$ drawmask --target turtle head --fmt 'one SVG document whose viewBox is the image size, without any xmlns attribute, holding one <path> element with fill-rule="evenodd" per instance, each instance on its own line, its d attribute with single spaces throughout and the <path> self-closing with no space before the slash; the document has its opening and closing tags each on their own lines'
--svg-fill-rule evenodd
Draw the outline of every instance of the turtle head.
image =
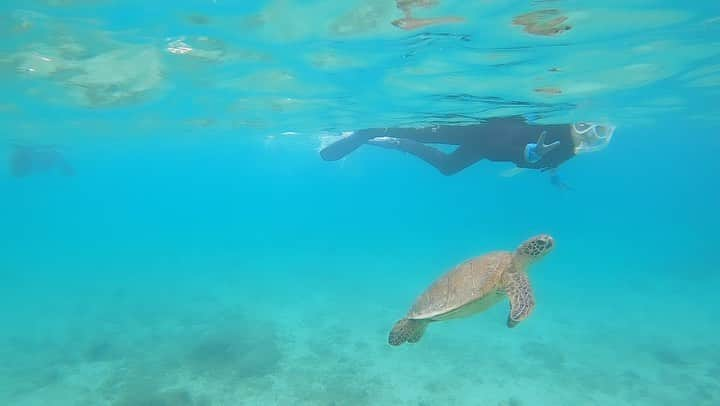
<svg viewBox="0 0 720 406">
<path fill-rule="evenodd" d="M 542 258 L 554 249 L 555 243 L 553 238 L 549 235 L 545 234 L 541 234 L 533 237 L 523 242 L 517 249 L 515 253 L 516 259 L 526 264 L 529 264 Z"/>
</svg>

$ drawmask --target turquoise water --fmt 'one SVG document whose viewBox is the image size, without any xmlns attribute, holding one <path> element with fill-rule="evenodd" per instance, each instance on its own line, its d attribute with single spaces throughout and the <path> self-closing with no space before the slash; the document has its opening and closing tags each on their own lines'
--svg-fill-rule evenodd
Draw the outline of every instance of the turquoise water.
<svg viewBox="0 0 720 406">
<path fill-rule="evenodd" d="M 164 2 L 44 0 L 0 4 L 0 79 L 4 96 L 0 102 L 0 276 L 0 405 L 523 405 L 720 405 L 718 230 L 720 150 L 720 6 L 718 2 L 624 1 L 444 1 L 412 12 L 418 19 L 460 15 L 466 21 L 402 30 L 390 23 L 403 16 L 393 1 L 274 0 L 261 2 L 199 1 Z M 323 162 L 316 151 L 343 132 L 361 128 L 458 123 L 520 113 L 543 124 L 580 120 L 611 121 L 618 129 L 606 150 L 578 156 L 558 171 L 574 191 L 557 190 L 543 173 L 528 171 L 509 177 L 510 164 L 481 162 L 449 178 L 412 156 L 365 146 L 338 162 Z M 494 250 L 512 248 L 537 233 L 552 233 L 558 247 L 530 272 L 538 306 L 531 317 L 514 329 L 506 328 L 507 301 L 471 318 L 432 325 L 419 344 L 389 347 L 386 334 L 428 284 L 459 261 Z M 71 177 L 54 170 L 13 176 L 13 144 L 53 145 L 74 171 Z M 557 8 L 573 29 L 552 36 L 511 23 L 518 14 Z"/>
</svg>

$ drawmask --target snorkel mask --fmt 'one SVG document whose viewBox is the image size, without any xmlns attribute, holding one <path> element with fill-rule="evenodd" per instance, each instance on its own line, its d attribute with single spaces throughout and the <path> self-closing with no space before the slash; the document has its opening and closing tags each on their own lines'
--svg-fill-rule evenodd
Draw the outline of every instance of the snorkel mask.
<svg viewBox="0 0 720 406">
<path fill-rule="evenodd" d="M 598 151 L 606 147 L 609 143 L 613 135 L 616 126 L 608 125 L 603 125 L 592 123 L 581 122 L 579 123 L 573 123 L 572 127 L 576 153 L 582 153 Z"/>
</svg>

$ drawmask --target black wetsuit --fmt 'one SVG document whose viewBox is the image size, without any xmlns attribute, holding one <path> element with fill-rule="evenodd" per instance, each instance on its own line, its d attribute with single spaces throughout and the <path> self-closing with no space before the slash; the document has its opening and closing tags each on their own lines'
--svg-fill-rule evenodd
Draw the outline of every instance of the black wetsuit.
<svg viewBox="0 0 720 406">
<path fill-rule="evenodd" d="M 555 168 L 575 155 L 574 144 L 571 133 L 571 125 L 537 125 L 529 124 L 521 118 L 491 118 L 481 125 L 457 126 L 443 126 L 423 128 L 387 128 L 365 129 L 357 131 L 346 140 L 338 141 L 337 146 L 332 145 L 320 152 L 324 159 L 333 160 L 345 155 L 364 143 L 373 143 L 371 138 L 385 136 L 400 139 L 396 144 L 382 143 L 382 146 L 410 153 L 428 162 L 444 174 L 451 175 L 481 160 L 513 162 L 517 167 L 544 170 Z M 559 145 L 545 154 L 538 162 L 532 163 L 525 160 L 525 149 L 528 143 L 537 143 L 542 131 L 546 132 L 544 142 L 547 146 L 559 140 Z M 435 148 L 425 145 L 427 143 L 457 145 L 458 149 L 448 154 Z"/>
</svg>

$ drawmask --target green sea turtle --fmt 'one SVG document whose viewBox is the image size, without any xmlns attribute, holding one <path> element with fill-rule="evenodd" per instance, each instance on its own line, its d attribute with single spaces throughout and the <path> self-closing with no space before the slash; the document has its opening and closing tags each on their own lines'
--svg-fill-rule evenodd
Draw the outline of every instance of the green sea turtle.
<svg viewBox="0 0 720 406">
<path fill-rule="evenodd" d="M 405 342 L 415 343 L 420 340 L 429 323 L 470 316 L 486 310 L 506 296 L 510 302 L 510 311 L 507 323 L 508 327 L 513 327 L 529 316 L 534 307 L 535 302 L 527 271 L 530 265 L 543 257 L 553 249 L 555 244 L 551 236 L 543 234 L 531 238 L 522 243 L 514 252 L 504 251 L 491 252 L 468 260 L 460 264 L 438 279 L 418 297 L 407 315 L 395 324 L 389 335 L 388 342 L 392 345 L 399 345 Z"/>
</svg>

